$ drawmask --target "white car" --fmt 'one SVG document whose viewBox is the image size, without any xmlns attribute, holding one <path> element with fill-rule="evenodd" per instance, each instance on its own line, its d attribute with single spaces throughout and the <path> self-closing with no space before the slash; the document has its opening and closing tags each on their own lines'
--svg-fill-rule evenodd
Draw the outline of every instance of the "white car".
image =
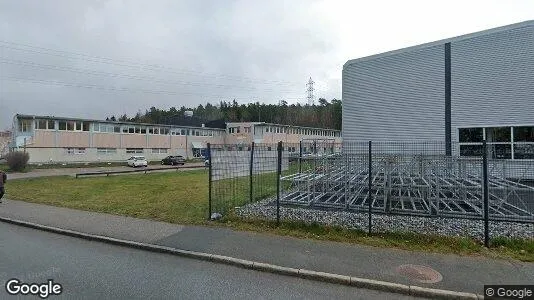
<svg viewBox="0 0 534 300">
<path fill-rule="evenodd" d="M 127 165 L 133 167 L 137 167 L 142 166 L 147 167 L 148 165 L 148 163 L 144 156 L 131 156 L 127 161 Z"/>
</svg>

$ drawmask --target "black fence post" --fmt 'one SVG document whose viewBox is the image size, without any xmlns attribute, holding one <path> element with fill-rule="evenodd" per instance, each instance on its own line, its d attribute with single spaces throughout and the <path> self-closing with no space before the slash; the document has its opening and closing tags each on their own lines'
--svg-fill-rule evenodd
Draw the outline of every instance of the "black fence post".
<svg viewBox="0 0 534 300">
<path fill-rule="evenodd" d="M 253 202 L 253 174 L 254 152 L 255 144 L 256 143 L 252 142 L 251 147 L 250 161 L 250 165 L 249 172 L 250 170 L 249 177 L 249 186 L 250 198 L 250 202 Z"/>
<path fill-rule="evenodd" d="M 299 143 L 299 173 L 302 173 L 302 139 Z"/>
<path fill-rule="evenodd" d="M 209 185 L 209 189 L 208 193 L 209 193 L 208 197 L 209 205 L 209 211 L 208 220 L 211 219 L 212 211 L 212 161 L 211 144 L 209 143 L 207 143 L 208 161 L 208 169 Z"/>
<path fill-rule="evenodd" d="M 370 235 L 372 232 L 372 143 L 373 142 L 369 141 L 368 148 L 368 234 Z"/>
<path fill-rule="evenodd" d="M 483 192 L 484 214 L 484 243 L 485 247 L 489 247 L 489 206 L 488 183 L 488 171 L 487 148 L 487 143 L 485 138 L 483 141 Z"/>
<path fill-rule="evenodd" d="M 280 222 L 280 186 L 281 174 L 282 154 L 282 141 L 278 141 L 277 154 L 277 194 L 276 205 L 277 209 L 276 210 L 276 220 L 278 226 Z"/>
</svg>

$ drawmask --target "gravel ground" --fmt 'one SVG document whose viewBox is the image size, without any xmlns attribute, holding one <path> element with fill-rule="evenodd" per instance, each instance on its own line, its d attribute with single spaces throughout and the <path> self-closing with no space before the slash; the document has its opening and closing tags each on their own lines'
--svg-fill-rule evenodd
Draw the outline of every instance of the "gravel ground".
<svg viewBox="0 0 534 300">
<path fill-rule="evenodd" d="M 373 232 L 404 231 L 426 234 L 434 234 L 450 236 L 467 236 L 480 240 L 484 240 L 484 222 L 480 220 L 459 219 L 436 217 L 427 217 L 373 214 L 372 219 Z M 301 221 L 308 223 L 314 222 L 325 225 L 339 226 L 350 229 L 368 230 L 368 213 L 341 211 L 332 211 L 299 207 L 280 207 L 280 215 L 282 220 Z M 506 222 L 489 222 L 490 237 L 534 238 L 534 224 Z M 261 201 L 236 208 L 236 215 L 245 218 L 256 218 L 272 220 L 276 220 L 276 212 L 275 199 L 266 199 Z"/>
</svg>

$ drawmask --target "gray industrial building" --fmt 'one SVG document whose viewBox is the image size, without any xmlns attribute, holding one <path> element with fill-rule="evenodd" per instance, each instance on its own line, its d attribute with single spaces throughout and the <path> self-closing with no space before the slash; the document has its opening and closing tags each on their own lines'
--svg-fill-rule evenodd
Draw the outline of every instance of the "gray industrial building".
<svg viewBox="0 0 534 300">
<path fill-rule="evenodd" d="M 443 141 L 445 155 L 458 154 L 464 156 L 480 155 L 481 143 L 484 136 L 494 150 L 493 158 L 510 159 L 534 159 L 534 20 L 519 23 L 429 43 L 347 61 L 344 66 L 342 83 L 343 115 L 342 132 L 345 144 L 354 141 Z"/>
</svg>

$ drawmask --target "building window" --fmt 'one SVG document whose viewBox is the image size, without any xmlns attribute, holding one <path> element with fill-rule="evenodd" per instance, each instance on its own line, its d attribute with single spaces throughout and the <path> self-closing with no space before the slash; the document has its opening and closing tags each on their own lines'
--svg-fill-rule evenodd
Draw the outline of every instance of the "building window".
<svg viewBox="0 0 534 300">
<path fill-rule="evenodd" d="M 126 148 L 126 153 L 131 154 L 142 154 L 144 152 L 143 148 Z"/>
<path fill-rule="evenodd" d="M 53 120 L 49 120 L 39 119 L 35 121 L 35 129 L 46 130 L 51 130 L 55 129 L 55 121 Z"/>
<path fill-rule="evenodd" d="M 75 130 L 75 122 L 73 121 L 67 121 L 66 124 L 67 122 L 66 130 L 71 131 Z"/>
<path fill-rule="evenodd" d="M 486 128 L 486 139 L 488 143 L 501 142 L 511 142 L 511 128 L 509 127 L 499 127 L 495 128 Z"/>
<path fill-rule="evenodd" d="M 100 154 L 115 154 L 117 151 L 117 149 L 115 148 L 97 148 L 97 153 Z"/>
<path fill-rule="evenodd" d="M 168 149 L 166 148 L 152 148 L 152 153 L 155 154 L 166 154 L 168 151 Z"/>
<path fill-rule="evenodd" d="M 251 131 L 251 127 L 244 127 L 244 132 L 246 133 L 250 133 Z"/>
<path fill-rule="evenodd" d="M 67 122 L 65 121 L 59 121 L 59 130 L 67 130 Z"/>
<path fill-rule="evenodd" d="M 47 129 L 47 124 L 46 120 L 36 120 L 35 125 L 35 129 Z"/>
<path fill-rule="evenodd" d="M 21 132 L 29 132 L 31 131 L 31 127 L 32 121 L 30 120 L 20 120 L 19 123 L 19 128 Z"/>
<path fill-rule="evenodd" d="M 534 126 L 523 126 L 519 127 L 498 127 L 476 128 L 459 128 L 460 156 L 482 156 L 483 152 L 483 146 L 482 142 L 485 138 L 487 143 L 488 155 L 489 159 L 534 159 Z"/>
<path fill-rule="evenodd" d="M 513 142 L 514 159 L 534 159 L 534 126 L 523 126 L 519 127 L 513 127 Z"/>
<path fill-rule="evenodd" d="M 86 154 L 86 148 L 66 148 L 66 153 L 70 155 L 81 155 Z"/>
<path fill-rule="evenodd" d="M 141 135 L 142 134 L 146 134 L 146 127 L 142 127 L 140 130 Z"/>
<path fill-rule="evenodd" d="M 514 127 L 514 142 L 534 142 L 534 126 L 532 127 Z"/>
<path fill-rule="evenodd" d="M 459 131 L 459 142 L 461 143 L 465 143 L 482 142 L 483 140 L 483 129 L 481 128 L 460 128 Z"/>
</svg>

